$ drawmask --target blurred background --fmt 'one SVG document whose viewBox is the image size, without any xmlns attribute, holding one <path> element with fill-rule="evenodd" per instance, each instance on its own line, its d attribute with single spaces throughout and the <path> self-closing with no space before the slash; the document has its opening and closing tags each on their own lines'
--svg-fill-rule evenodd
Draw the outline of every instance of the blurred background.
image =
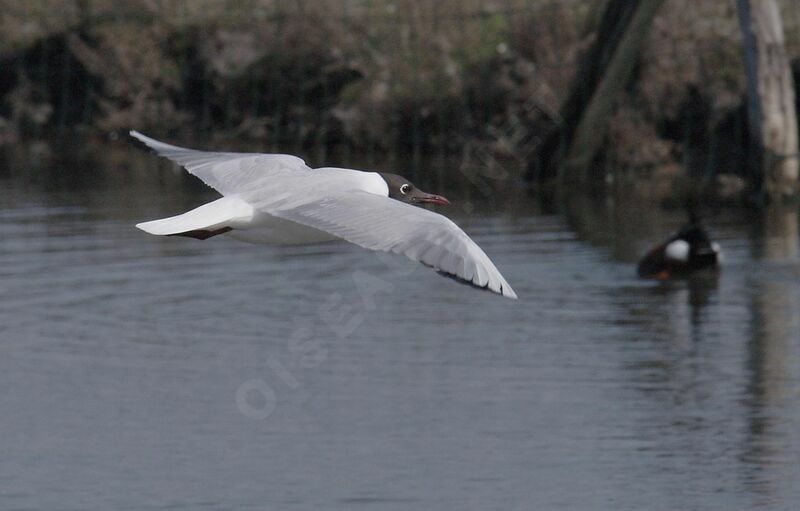
<svg viewBox="0 0 800 511">
<path fill-rule="evenodd" d="M 800 498 L 800 217 L 797 204 L 797 106 L 800 77 L 800 5 L 794 0 L 405 0 L 0 0 L 0 448 L 0 509 L 504 509 L 797 509 Z M 333 165 L 401 173 L 426 190 L 448 196 L 453 206 L 442 210 L 480 244 L 521 297 L 515 303 L 441 279 L 425 268 L 388 262 L 353 246 L 269 247 L 238 243 L 221 236 L 207 241 L 150 237 L 132 227 L 137 222 L 177 214 L 218 197 L 195 178 L 130 144 L 129 128 L 184 147 L 294 153 L 313 166 Z M 664 283 L 636 279 L 635 261 L 685 223 L 687 199 L 693 199 L 725 258 L 720 270 Z M 383 290 L 366 302 L 353 279 L 357 270 L 380 278 Z"/>
<path fill-rule="evenodd" d="M 0 147 L 33 140 L 52 141 L 77 134 L 105 138 L 134 128 L 159 137 L 305 154 L 312 161 L 346 160 L 352 152 L 376 161 L 401 155 L 417 169 L 422 158 L 449 158 L 463 166 L 486 166 L 488 156 L 515 176 L 538 177 L 552 150 L 547 137 L 578 122 L 567 101 L 595 89 L 586 62 L 609 73 L 602 54 L 592 53 L 592 46 L 623 31 L 634 7 L 615 2 L 568 0 L 479 0 L 459 1 L 319 0 L 302 2 L 197 0 L 65 0 L 29 1 L 3 0 L 0 18 Z M 685 176 L 709 179 L 708 189 L 727 198 L 740 198 L 748 174 L 745 54 L 737 1 L 671 0 L 652 3 L 657 9 L 636 32 L 629 64 L 596 137 L 602 139 L 592 157 L 603 175 L 633 178 L 657 196 L 685 193 Z M 796 79 L 800 74 L 800 8 L 791 0 L 776 0 L 785 41 L 781 52 Z M 604 25 L 604 15 L 619 23 Z"/>
</svg>

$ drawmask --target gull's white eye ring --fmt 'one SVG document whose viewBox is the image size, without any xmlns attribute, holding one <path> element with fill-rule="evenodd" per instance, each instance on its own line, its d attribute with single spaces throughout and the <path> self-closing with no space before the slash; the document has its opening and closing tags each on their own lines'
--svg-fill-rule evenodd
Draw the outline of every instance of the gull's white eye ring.
<svg viewBox="0 0 800 511">
<path fill-rule="evenodd" d="M 410 187 L 410 185 L 408 184 L 403 184 L 400 188 L 400 192 L 405 195 L 409 191 Z"/>
</svg>

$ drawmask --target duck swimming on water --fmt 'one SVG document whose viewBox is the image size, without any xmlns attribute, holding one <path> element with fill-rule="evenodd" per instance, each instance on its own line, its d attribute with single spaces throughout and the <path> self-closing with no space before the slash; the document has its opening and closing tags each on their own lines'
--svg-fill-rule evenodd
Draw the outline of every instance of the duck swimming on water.
<svg viewBox="0 0 800 511">
<path fill-rule="evenodd" d="M 680 230 L 665 241 L 652 249 L 640 260 L 637 270 L 639 277 L 660 280 L 665 280 L 675 277 L 686 276 L 691 273 L 700 270 L 718 267 L 721 257 L 721 251 L 718 244 L 710 240 L 709 236 L 694 210 L 689 208 L 689 221 Z"/>
</svg>

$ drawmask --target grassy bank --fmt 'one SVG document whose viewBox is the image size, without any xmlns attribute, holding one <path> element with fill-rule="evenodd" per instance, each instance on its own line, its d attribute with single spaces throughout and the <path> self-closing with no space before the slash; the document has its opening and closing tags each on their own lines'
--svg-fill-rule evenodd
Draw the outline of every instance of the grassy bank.
<svg viewBox="0 0 800 511">
<path fill-rule="evenodd" d="M 540 135 L 559 122 L 558 111 L 580 56 L 590 43 L 604 3 L 587 0 L 406 0 L 281 2 L 273 0 L 226 1 L 144 0 L 55 0 L 40 2 L 4 0 L 0 18 L 0 144 L 58 135 L 66 130 L 103 134 L 135 127 L 158 136 L 214 139 L 216 143 L 257 142 L 267 150 L 294 151 L 322 147 L 381 153 L 458 154 L 474 150 L 497 159 L 520 163 L 534 154 Z M 739 149 L 745 129 L 742 107 L 744 77 L 735 2 L 670 0 L 655 21 L 643 58 L 613 117 L 604 162 L 629 173 L 656 177 L 688 169 L 695 173 L 741 173 Z M 800 8 L 786 0 L 781 3 L 789 50 L 800 74 Z"/>
</svg>

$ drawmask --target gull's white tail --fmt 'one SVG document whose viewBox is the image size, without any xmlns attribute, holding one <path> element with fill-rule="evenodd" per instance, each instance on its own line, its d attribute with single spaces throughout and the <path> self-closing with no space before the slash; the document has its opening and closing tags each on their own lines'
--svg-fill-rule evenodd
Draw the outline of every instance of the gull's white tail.
<svg viewBox="0 0 800 511">
<path fill-rule="evenodd" d="M 194 209 L 183 214 L 167 218 L 150 221 L 137 224 L 136 227 L 150 234 L 168 236 L 184 236 L 202 239 L 227 232 L 252 220 L 254 213 L 252 206 L 238 198 L 230 197 L 224 197 Z"/>
</svg>

